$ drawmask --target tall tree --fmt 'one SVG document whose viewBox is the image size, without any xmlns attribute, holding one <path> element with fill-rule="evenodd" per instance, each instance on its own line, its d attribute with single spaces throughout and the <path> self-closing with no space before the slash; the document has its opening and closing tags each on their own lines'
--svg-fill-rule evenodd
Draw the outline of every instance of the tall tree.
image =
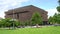
<svg viewBox="0 0 60 34">
<path fill-rule="evenodd" d="M 58 0 L 59 6 L 57 6 L 58 15 L 57 16 L 57 22 L 60 23 L 60 0 Z"/>
<path fill-rule="evenodd" d="M 58 12 L 58 13 L 59 14 L 55 13 L 54 16 L 49 18 L 49 22 L 56 23 L 60 24 L 60 4 L 60 0 L 58 1 L 59 5 L 59 6 L 56 7 L 58 8 L 56 8 Z"/>
<path fill-rule="evenodd" d="M 49 22 L 53 24 L 58 23 L 59 19 L 59 17 L 57 13 L 56 13 L 53 15 L 55 16 L 49 17 Z"/>
<path fill-rule="evenodd" d="M 39 24 L 42 24 L 42 19 L 41 15 L 37 12 L 35 12 L 32 16 L 31 23 L 32 21 L 32 24 L 36 25 L 38 27 Z"/>
<path fill-rule="evenodd" d="M 58 16 L 57 18 L 58 14 L 56 12 L 53 17 L 54 23 L 58 23 L 57 22 Z"/>
<path fill-rule="evenodd" d="M 57 5 L 57 10 L 60 14 L 60 0 L 58 1 L 59 5 L 58 7 Z"/>
</svg>

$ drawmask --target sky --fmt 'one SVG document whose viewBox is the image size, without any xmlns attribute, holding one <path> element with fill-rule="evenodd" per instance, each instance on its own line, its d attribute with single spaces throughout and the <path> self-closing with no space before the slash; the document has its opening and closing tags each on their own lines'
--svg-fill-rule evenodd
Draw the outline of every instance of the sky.
<svg viewBox="0 0 60 34">
<path fill-rule="evenodd" d="M 48 13 L 48 17 L 51 16 L 52 16 L 57 12 L 56 8 L 58 5 L 58 0 L 0 0 L 0 17 L 4 18 L 5 14 L 4 12 L 9 11 L 7 10 L 14 9 L 20 7 L 26 6 L 29 5 L 33 5 L 37 7 L 41 8 L 47 11 Z"/>
</svg>

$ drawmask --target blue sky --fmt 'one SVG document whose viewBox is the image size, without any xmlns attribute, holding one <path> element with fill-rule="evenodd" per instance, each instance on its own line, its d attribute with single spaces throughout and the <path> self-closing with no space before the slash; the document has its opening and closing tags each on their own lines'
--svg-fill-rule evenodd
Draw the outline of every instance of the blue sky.
<svg viewBox="0 0 60 34">
<path fill-rule="evenodd" d="M 56 7 L 58 6 L 58 2 L 57 1 L 59 0 L 0 0 L 0 17 L 4 18 L 5 15 L 4 12 L 10 9 L 12 9 L 20 7 L 29 5 L 33 5 L 43 9 L 47 11 L 48 12 L 48 16 L 53 16 L 56 11 L 57 13 Z"/>
</svg>

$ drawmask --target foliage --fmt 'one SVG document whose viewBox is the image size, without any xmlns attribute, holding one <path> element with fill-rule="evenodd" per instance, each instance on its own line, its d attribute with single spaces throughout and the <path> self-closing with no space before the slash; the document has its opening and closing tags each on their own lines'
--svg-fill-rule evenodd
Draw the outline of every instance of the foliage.
<svg viewBox="0 0 60 34">
<path fill-rule="evenodd" d="M 57 11 L 60 12 L 60 6 L 57 6 Z"/>
<path fill-rule="evenodd" d="M 29 20 L 28 20 L 24 22 L 25 24 L 25 26 L 29 26 L 30 24 Z"/>
<path fill-rule="evenodd" d="M 56 8 L 58 12 L 58 14 L 55 13 L 54 16 L 49 18 L 49 21 L 52 22 L 53 20 L 53 23 L 56 23 L 60 24 L 60 0 L 58 0 L 59 6 L 56 7 Z"/>
<path fill-rule="evenodd" d="M 51 25 L 53 22 L 53 20 L 51 16 L 50 16 L 48 20 L 48 21 Z"/>
<path fill-rule="evenodd" d="M 9 28 L 13 26 L 13 22 L 14 22 L 14 25 L 15 27 L 20 25 L 19 21 L 15 20 L 17 21 L 10 21 L 12 20 L 9 18 L 5 18 L 7 19 L 1 19 L 0 22 L 0 27 L 9 27 Z"/>
<path fill-rule="evenodd" d="M 54 16 L 50 17 L 49 20 L 50 23 L 55 24 L 55 23 L 60 24 L 60 14 L 56 14 L 55 12 Z"/>
<path fill-rule="evenodd" d="M 60 0 L 58 0 L 59 6 L 56 7 L 58 8 L 56 8 L 59 13 L 60 13 Z"/>
<path fill-rule="evenodd" d="M 19 26 L 20 24 L 20 22 L 18 21 L 14 21 L 15 26 Z"/>
<path fill-rule="evenodd" d="M 32 16 L 31 21 L 33 25 L 40 24 L 42 24 L 42 19 L 41 15 L 37 12 L 35 12 Z"/>
<path fill-rule="evenodd" d="M 58 24 L 60 24 L 60 14 L 58 14 L 57 16 L 57 20 L 56 18 Z"/>
</svg>

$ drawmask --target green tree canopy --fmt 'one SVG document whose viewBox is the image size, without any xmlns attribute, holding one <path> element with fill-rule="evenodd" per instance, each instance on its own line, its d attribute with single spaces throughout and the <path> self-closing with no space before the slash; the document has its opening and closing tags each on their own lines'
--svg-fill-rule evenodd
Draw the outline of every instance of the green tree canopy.
<svg viewBox="0 0 60 34">
<path fill-rule="evenodd" d="M 58 8 L 56 8 L 59 13 L 60 13 L 60 0 L 58 0 L 59 6 L 56 7 Z"/>
<path fill-rule="evenodd" d="M 14 27 L 21 25 L 20 24 L 20 22 L 18 20 L 12 21 L 12 19 L 8 18 L 4 18 L 6 19 L 1 19 L 0 22 L 0 27 L 9 27 L 9 30 L 11 26 L 12 27 L 13 26 L 13 22 L 14 22 Z"/>
<path fill-rule="evenodd" d="M 50 23 L 55 24 L 55 23 L 60 24 L 60 14 L 55 13 L 54 16 L 50 17 L 49 20 Z"/>
<path fill-rule="evenodd" d="M 33 22 L 31 23 L 36 25 L 37 24 L 42 24 L 42 19 L 41 15 L 37 12 L 35 12 L 32 16 L 31 22 Z"/>
<path fill-rule="evenodd" d="M 57 6 L 57 11 L 60 12 L 60 6 Z"/>
</svg>

